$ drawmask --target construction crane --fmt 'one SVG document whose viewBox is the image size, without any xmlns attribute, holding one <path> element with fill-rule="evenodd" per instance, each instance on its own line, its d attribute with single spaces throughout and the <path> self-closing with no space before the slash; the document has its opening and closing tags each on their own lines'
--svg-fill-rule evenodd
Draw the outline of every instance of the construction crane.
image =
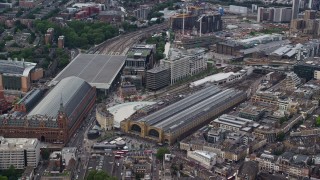
<svg viewBox="0 0 320 180">
<path fill-rule="evenodd" d="M 183 12 L 183 23 L 182 27 L 183 25 L 182 29 L 183 27 L 182 31 L 182 35 L 184 36 L 185 24 L 185 13 L 188 14 L 189 13 L 188 6 L 188 1 L 185 1 L 183 5 L 182 14 Z"/>
<path fill-rule="evenodd" d="M 202 18 L 206 15 L 201 15 L 199 19 L 198 18 L 197 22 L 200 22 L 200 38 L 202 34 Z"/>
</svg>

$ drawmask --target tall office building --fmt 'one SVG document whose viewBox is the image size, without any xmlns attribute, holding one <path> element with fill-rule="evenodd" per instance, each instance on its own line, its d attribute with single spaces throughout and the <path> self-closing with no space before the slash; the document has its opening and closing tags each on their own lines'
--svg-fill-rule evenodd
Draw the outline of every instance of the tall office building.
<svg viewBox="0 0 320 180">
<path fill-rule="evenodd" d="M 141 20 L 146 20 L 148 17 L 149 12 L 150 14 L 150 10 L 151 8 L 147 5 L 140 5 L 140 8 L 137 9 L 133 11 L 135 16 L 135 17 Z"/>
<path fill-rule="evenodd" d="M 298 18 L 299 8 L 299 1 L 301 0 L 293 0 L 292 3 L 292 15 L 291 19 L 297 19 Z"/>
<path fill-rule="evenodd" d="M 308 8 L 312 10 L 319 10 L 319 6 L 320 2 L 319 0 L 309 0 L 308 4 Z"/>
<path fill-rule="evenodd" d="M 268 22 L 269 21 L 273 22 L 275 13 L 275 8 L 269 8 L 269 12 L 267 20 L 268 18 Z"/>
<path fill-rule="evenodd" d="M 257 22 L 262 22 L 263 20 L 263 15 L 265 11 L 264 7 L 260 7 L 258 8 L 257 17 Z"/>
<path fill-rule="evenodd" d="M 279 23 L 286 22 L 290 22 L 291 20 L 292 9 L 290 8 L 275 8 L 274 11 L 274 17 L 273 22 L 277 22 Z"/>
</svg>

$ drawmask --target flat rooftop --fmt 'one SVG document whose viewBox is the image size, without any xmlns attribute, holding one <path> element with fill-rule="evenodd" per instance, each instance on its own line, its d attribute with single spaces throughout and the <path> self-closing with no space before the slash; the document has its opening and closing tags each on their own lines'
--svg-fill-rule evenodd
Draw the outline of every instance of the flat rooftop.
<svg viewBox="0 0 320 180">
<path fill-rule="evenodd" d="M 74 76 L 78 77 L 88 82 L 91 86 L 95 86 L 97 89 L 101 89 L 105 90 L 109 88 L 123 66 L 125 62 L 126 56 L 105 55 L 97 54 L 80 54 L 70 62 L 56 77 L 52 80 L 51 85 L 55 85 L 61 80 L 67 77 Z"/>
<path fill-rule="evenodd" d="M 120 123 L 127 118 L 128 118 L 138 110 L 146 106 L 155 104 L 155 102 L 141 101 L 139 102 L 131 102 L 119 104 L 115 106 L 108 108 L 108 110 L 114 117 L 114 127 L 119 128 L 120 128 Z"/>
<path fill-rule="evenodd" d="M 5 151 L 9 150 L 11 151 L 20 150 L 29 149 L 33 149 L 37 146 L 38 142 L 39 141 L 35 138 L 5 138 L 1 136 L 0 137 L 0 150 Z"/>
<path fill-rule="evenodd" d="M 156 66 L 158 67 L 154 67 L 154 68 L 147 71 L 149 73 L 156 73 L 166 70 L 170 69 L 169 68 L 165 66 Z"/>
<path fill-rule="evenodd" d="M 245 113 L 257 115 L 258 114 L 265 110 L 265 108 L 257 106 L 250 105 L 248 106 L 247 106 L 239 112 L 241 113 Z"/>
</svg>

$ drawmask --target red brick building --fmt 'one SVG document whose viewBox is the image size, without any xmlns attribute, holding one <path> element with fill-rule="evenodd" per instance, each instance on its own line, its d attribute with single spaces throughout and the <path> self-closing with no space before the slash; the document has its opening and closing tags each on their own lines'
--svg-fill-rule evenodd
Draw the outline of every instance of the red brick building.
<svg viewBox="0 0 320 180">
<path fill-rule="evenodd" d="M 19 7 L 26 8 L 34 8 L 37 4 L 37 0 L 19 0 Z"/>
<path fill-rule="evenodd" d="M 4 96 L 3 91 L 4 90 L 0 89 L 0 114 L 2 114 L 6 112 L 11 108 L 11 104 L 8 102 L 6 100 Z"/>
<path fill-rule="evenodd" d="M 99 14 L 100 10 L 99 6 L 90 6 L 82 8 L 82 10 L 76 13 L 75 16 L 76 19 L 81 19 L 86 18 L 92 16 L 96 14 L 96 15 Z"/>
<path fill-rule="evenodd" d="M 48 94 L 45 98 L 40 101 L 36 107 L 31 110 L 32 111 L 25 116 L 18 116 L 11 114 L 4 116 L 0 116 L 0 136 L 11 138 L 37 138 L 42 141 L 53 143 L 60 143 L 65 144 L 80 126 L 94 105 L 96 97 L 96 90 L 85 81 L 77 77 L 67 77 L 59 82 Z"/>
<path fill-rule="evenodd" d="M 111 23 L 120 23 L 124 21 L 124 19 L 125 13 L 119 10 L 118 11 L 114 10 L 109 10 L 111 11 L 102 11 L 100 12 L 98 17 L 100 21 Z"/>
</svg>

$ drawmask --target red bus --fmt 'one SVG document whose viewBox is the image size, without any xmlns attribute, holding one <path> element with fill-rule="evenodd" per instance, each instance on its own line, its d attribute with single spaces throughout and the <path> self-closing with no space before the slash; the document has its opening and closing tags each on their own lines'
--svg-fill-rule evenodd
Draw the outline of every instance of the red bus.
<svg viewBox="0 0 320 180">
<path fill-rule="evenodd" d="M 125 154 L 129 152 L 129 150 L 122 150 L 120 151 L 125 153 Z"/>
<path fill-rule="evenodd" d="M 125 154 L 125 152 L 119 151 L 116 152 L 117 155 L 121 155 Z"/>
</svg>

